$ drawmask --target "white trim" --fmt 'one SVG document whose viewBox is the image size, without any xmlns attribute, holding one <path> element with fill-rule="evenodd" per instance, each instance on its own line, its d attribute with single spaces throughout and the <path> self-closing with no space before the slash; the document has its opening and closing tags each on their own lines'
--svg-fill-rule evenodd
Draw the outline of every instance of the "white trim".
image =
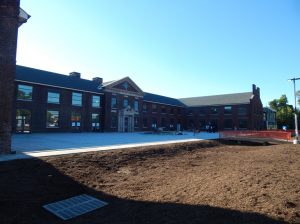
<svg viewBox="0 0 300 224">
<path fill-rule="evenodd" d="M 127 81 L 130 85 L 131 83 L 132 87 L 136 89 L 140 95 L 144 95 L 144 93 L 139 87 L 132 79 L 131 81 L 131 78 L 127 76 L 128 77 L 125 77 L 121 79 L 113 81 L 106 85 L 103 85 L 104 88 L 106 89 L 106 88 L 110 89 L 114 89 L 113 87 L 125 81 Z"/>
<path fill-rule="evenodd" d="M 62 87 L 58 86 L 45 84 L 33 82 L 26 81 L 14 79 L 16 80 L 14 81 L 21 82 L 32 84 L 36 84 L 44 86 L 52 87 L 57 88 L 70 90 L 75 91 L 84 92 L 91 93 L 95 94 L 104 95 L 104 93 L 95 92 L 83 90 L 70 88 L 66 87 Z"/>
<path fill-rule="evenodd" d="M 143 95 L 139 93 L 132 92 L 118 89 L 104 89 L 105 92 L 107 92 L 117 95 L 117 94 L 122 95 L 133 96 L 139 98 L 143 98 Z"/>
</svg>

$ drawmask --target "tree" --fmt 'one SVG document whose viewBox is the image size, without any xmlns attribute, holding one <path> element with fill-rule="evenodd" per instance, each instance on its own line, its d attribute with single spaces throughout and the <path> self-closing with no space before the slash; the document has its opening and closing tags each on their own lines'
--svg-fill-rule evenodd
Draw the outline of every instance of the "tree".
<svg viewBox="0 0 300 224">
<path fill-rule="evenodd" d="M 286 95 L 282 95 L 279 99 L 275 99 L 269 102 L 269 106 L 274 110 L 276 111 L 276 118 L 277 124 L 279 128 L 282 128 L 282 126 L 287 125 L 289 129 L 293 129 L 294 127 L 294 110 L 293 106 L 288 104 L 288 100 Z"/>
</svg>

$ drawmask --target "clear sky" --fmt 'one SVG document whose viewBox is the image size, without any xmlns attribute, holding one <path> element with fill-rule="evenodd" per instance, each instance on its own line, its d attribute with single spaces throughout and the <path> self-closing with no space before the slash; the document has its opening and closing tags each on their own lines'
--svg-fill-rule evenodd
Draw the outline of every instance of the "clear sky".
<svg viewBox="0 0 300 224">
<path fill-rule="evenodd" d="M 177 98 L 252 91 L 252 83 L 261 88 L 261 98 L 264 106 L 274 98 L 278 98 L 283 94 L 287 95 L 290 103 L 293 103 L 293 86 L 287 79 L 300 76 L 300 0 L 295 0 L 21 0 L 21 7 L 32 16 L 19 30 L 17 64 L 65 74 L 74 71 L 81 72 L 82 78 L 91 79 L 98 75 L 106 81 L 118 79 L 128 76 L 145 92 L 150 92 Z M 300 80 L 298 84 L 300 90 Z"/>
</svg>

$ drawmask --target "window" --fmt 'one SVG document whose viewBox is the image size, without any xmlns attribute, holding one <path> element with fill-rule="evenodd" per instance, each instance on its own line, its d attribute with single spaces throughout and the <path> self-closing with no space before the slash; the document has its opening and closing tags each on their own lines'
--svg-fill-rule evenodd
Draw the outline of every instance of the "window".
<svg viewBox="0 0 300 224">
<path fill-rule="evenodd" d="M 211 114 L 213 115 L 217 115 L 218 113 L 219 112 L 217 107 L 211 107 Z"/>
<path fill-rule="evenodd" d="M 199 121 L 199 126 L 200 130 L 206 130 L 206 121 L 207 120 L 201 119 Z"/>
<path fill-rule="evenodd" d="M 188 111 L 188 116 L 192 116 L 193 115 L 193 111 L 191 110 Z"/>
<path fill-rule="evenodd" d="M 48 101 L 47 99 L 48 103 L 50 103 L 59 104 L 60 102 L 60 93 L 52 92 L 48 92 Z"/>
<path fill-rule="evenodd" d="M 156 104 L 152 104 L 152 112 L 157 112 L 157 105 Z"/>
<path fill-rule="evenodd" d="M 112 109 L 116 109 L 117 107 L 117 98 L 116 97 L 112 97 L 111 100 L 111 107 Z"/>
<path fill-rule="evenodd" d="M 172 106 L 170 109 L 170 114 L 172 114 L 173 116 L 174 112 L 174 108 Z"/>
<path fill-rule="evenodd" d="M 166 113 L 166 107 L 165 106 L 161 106 L 161 113 Z"/>
<path fill-rule="evenodd" d="M 194 129 L 194 120 L 190 119 L 188 123 L 188 129 Z"/>
<path fill-rule="evenodd" d="M 139 127 L 139 117 L 136 117 L 135 115 L 134 120 L 134 127 Z"/>
<path fill-rule="evenodd" d="M 165 127 L 166 126 L 166 122 L 165 118 L 161 118 L 161 127 Z"/>
<path fill-rule="evenodd" d="M 247 113 L 247 108 L 245 106 L 241 106 L 239 107 L 238 108 L 238 115 L 246 115 Z"/>
<path fill-rule="evenodd" d="M 148 121 L 146 117 L 144 117 L 143 120 L 143 126 L 144 128 L 148 127 Z"/>
<path fill-rule="evenodd" d="M 232 119 L 225 119 L 224 122 L 224 129 L 233 129 L 233 124 Z"/>
<path fill-rule="evenodd" d="M 218 129 L 218 125 L 219 121 L 216 119 L 212 119 L 209 124 L 210 125 L 211 125 L 213 133 L 214 131 L 215 133 Z"/>
<path fill-rule="evenodd" d="M 100 128 L 100 119 L 99 114 L 93 113 L 92 114 L 92 129 L 95 130 L 99 130 Z"/>
<path fill-rule="evenodd" d="M 32 94 L 33 88 L 32 86 L 22 85 L 18 85 L 18 89 L 17 98 L 19 100 L 26 100 L 31 101 L 32 99 Z"/>
<path fill-rule="evenodd" d="M 224 109 L 224 113 L 225 115 L 229 115 L 232 114 L 232 107 L 230 106 L 225 106 Z"/>
<path fill-rule="evenodd" d="M 57 111 L 47 110 L 47 118 L 46 127 L 49 128 L 58 128 L 59 126 L 59 111 Z"/>
<path fill-rule="evenodd" d="M 129 103 L 128 99 L 126 97 L 123 101 L 123 107 L 126 108 L 128 107 Z"/>
<path fill-rule="evenodd" d="M 143 104 L 143 112 L 147 112 L 147 104 Z"/>
<path fill-rule="evenodd" d="M 72 111 L 71 115 L 71 119 L 72 127 L 80 127 L 81 125 L 81 113 L 76 111 Z"/>
<path fill-rule="evenodd" d="M 16 132 L 30 133 L 31 129 L 30 130 L 31 118 L 31 114 L 30 110 L 22 109 L 17 109 L 16 112 Z"/>
<path fill-rule="evenodd" d="M 115 114 L 112 115 L 111 126 L 112 128 L 116 128 L 117 126 L 117 115 Z"/>
<path fill-rule="evenodd" d="M 152 128 L 155 129 L 157 128 L 157 119 L 156 118 L 152 118 Z"/>
<path fill-rule="evenodd" d="M 73 91 L 72 96 L 72 105 L 75 106 L 82 106 L 82 94 L 80 93 L 74 93 Z"/>
<path fill-rule="evenodd" d="M 92 98 L 92 107 L 95 108 L 100 108 L 100 96 L 97 96 L 93 95 Z"/>
<path fill-rule="evenodd" d="M 134 109 L 137 113 L 139 110 L 139 103 L 136 99 L 134 102 Z"/>
<path fill-rule="evenodd" d="M 238 122 L 238 128 L 241 129 L 247 129 L 248 123 L 249 122 L 245 119 L 239 119 Z"/>
<path fill-rule="evenodd" d="M 199 116 L 206 116 L 206 110 L 204 109 L 200 109 L 199 112 Z"/>
<path fill-rule="evenodd" d="M 170 121 L 170 126 L 169 124 L 170 130 L 174 130 L 175 122 L 173 118 L 171 118 Z"/>
</svg>

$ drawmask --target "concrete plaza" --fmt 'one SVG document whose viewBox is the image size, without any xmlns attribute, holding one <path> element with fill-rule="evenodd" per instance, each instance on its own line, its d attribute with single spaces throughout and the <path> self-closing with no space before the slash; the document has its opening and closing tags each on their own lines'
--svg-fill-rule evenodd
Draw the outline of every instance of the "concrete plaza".
<svg viewBox="0 0 300 224">
<path fill-rule="evenodd" d="M 197 133 L 185 132 L 181 135 L 169 134 L 156 134 L 134 133 L 51 133 L 17 134 L 13 135 L 12 142 L 12 150 L 16 151 L 16 154 L 10 155 L 4 155 L 0 156 L 0 161 L 37 157 L 58 155 L 74 153 L 89 152 L 96 151 L 117 149 L 135 147 L 150 145 L 154 145 L 174 143 L 183 142 L 196 141 L 219 138 L 218 133 Z"/>
</svg>

